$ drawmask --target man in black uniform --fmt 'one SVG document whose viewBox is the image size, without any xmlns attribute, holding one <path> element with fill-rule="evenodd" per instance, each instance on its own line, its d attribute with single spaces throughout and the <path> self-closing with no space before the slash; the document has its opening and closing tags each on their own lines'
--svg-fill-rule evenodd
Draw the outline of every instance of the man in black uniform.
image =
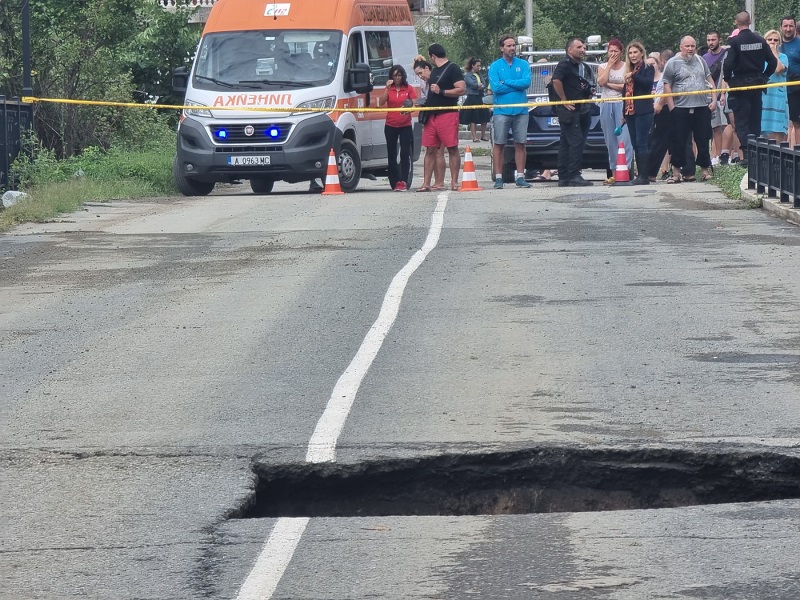
<svg viewBox="0 0 800 600">
<path fill-rule="evenodd" d="M 776 70 L 777 60 L 763 37 L 750 30 L 750 13 L 743 11 L 736 15 L 735 22 L 738 33 L 735 37 L 729 38 L 729 48 L 723 64 L 723 77 L 730 87 L 728 103 L 734 115 L 735 128 L 741 147 L 743 158 L 741 165 L 746 166 L 747 139 L 750 134 L 759 136 L 761 132 L 762 98 L 764 91 L 760 89 L 752 90 L 735 91 L 736 88 L 763 85 Z"/>
<path fill-rule="evenodd" d="M 591 122 L 590 107 L 588 103 L 558 105 L 554 107 L 555 115 L 559 118 L 560 132 L 560 142 L 558 156 L 558 187 L 580 187 L 593 185 L 581 177 L 582 157 Z M 591 98 L 594 93 L 594 79 L 591 69 L 582 64 L 586 54 L 585 41 L 576 37 L 572 37 L 567 41 L 566 50 L 567 57 L 561 60 L 554 70 L 549 88 L 550 101 L 561 101 L 582 100 Z"/>
</svg>

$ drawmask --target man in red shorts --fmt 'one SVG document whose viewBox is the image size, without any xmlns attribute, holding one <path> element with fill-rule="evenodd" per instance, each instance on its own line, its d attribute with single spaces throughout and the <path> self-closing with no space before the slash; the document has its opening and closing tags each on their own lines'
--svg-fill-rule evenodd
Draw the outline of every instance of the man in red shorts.
<svg viewBox="0 0 800 600">
<path fill-rule="evenodd" d="M 459 116 L 456 107 L 460 96 L 464 94 L 466 88 L 461 68 L 447 59 L 444 47 L 439 44 L 432 44 L 429 48 L 430 61 L 435 67 L 431 73 L 428 94 L 425 107 L 443 107 L 439 110 L 430 111 L 430 116 L 423 130 L 422 143 L 428 150 L 425 155 L 423 185 L 418 191 L 428 191 L 432 189 L 430 185 L 435 159 L 435 149 L 441 145 L 447 147 L 451 177 L 451 189 L 455 190 L 459 189 L 460 156 L 458 146 Z"/>
</svg>

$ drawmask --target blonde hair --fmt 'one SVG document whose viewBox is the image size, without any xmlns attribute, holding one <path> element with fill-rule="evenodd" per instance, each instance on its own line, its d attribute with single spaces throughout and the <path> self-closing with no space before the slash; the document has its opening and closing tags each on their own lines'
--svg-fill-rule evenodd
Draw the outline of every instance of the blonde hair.
<svg viewBox="0 0 800 600">
<path fill-rule="evenodd" d="M 641 42 L 637 40 L 634 40 L 629 43 L 626 48 L 625 52 L 625 56 L 626 72 L 631 72 L 633 68 L 628 55 L 629 51 L 632 47 L 638 48 L 642 55 L 641 60 L 646 66 L 646 62 L 647 54 L 645 48 Z"/>
<path fill-rule="evenodd" d="M 765 39 L 771 35 L 775 35 L 780 39 L 778 40 L 782 39 L 781 35 L 778 31 L 773 29 L 766 32 L 763 36 Z"/>
</svg>

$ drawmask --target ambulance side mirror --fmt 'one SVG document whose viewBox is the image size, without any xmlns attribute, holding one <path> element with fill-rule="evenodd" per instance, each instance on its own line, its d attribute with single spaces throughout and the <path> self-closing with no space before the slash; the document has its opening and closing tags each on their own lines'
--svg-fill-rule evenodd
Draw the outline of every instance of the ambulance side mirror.
<svg viewBox="0 0 800 600">
<path fill-rule="evenodd" d="M 373 90 L 372 75 L 369 65 L 362 63 L 357 63 L 347 71 L 345 90 L 347 92 L 355 92 L 358 94 L 367 94 Z"/>
<path fill-rule="evenodd" d="M 177 93 L 181 93 L 185 94 L 188 84 L 189 69 L 184 66 L 174 68 L 172 75 L 172 90 Z"/>
</svg>

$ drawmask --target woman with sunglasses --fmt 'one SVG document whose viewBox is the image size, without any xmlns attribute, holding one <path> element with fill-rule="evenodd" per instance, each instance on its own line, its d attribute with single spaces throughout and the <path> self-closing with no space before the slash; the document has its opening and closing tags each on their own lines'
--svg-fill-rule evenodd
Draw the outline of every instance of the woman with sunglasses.
<svg viewBox="0 0 800 600">
<path fill-rule="evenodd" d="M 789 119 L 786 86 L 768 87 L 762 101 L 762 112 L 761 133 L 774 140 L 781 142 L 787 139 Z M 763 35 L 778 62 L 775 73 L 769 77 L 768 84 L 785 83 L 787 79 L 788 58 L 786 54 L 779 52 L 778 47 L 781 42 L 781 34 L 775 30 L 770 30 Z"/>
</svg>

